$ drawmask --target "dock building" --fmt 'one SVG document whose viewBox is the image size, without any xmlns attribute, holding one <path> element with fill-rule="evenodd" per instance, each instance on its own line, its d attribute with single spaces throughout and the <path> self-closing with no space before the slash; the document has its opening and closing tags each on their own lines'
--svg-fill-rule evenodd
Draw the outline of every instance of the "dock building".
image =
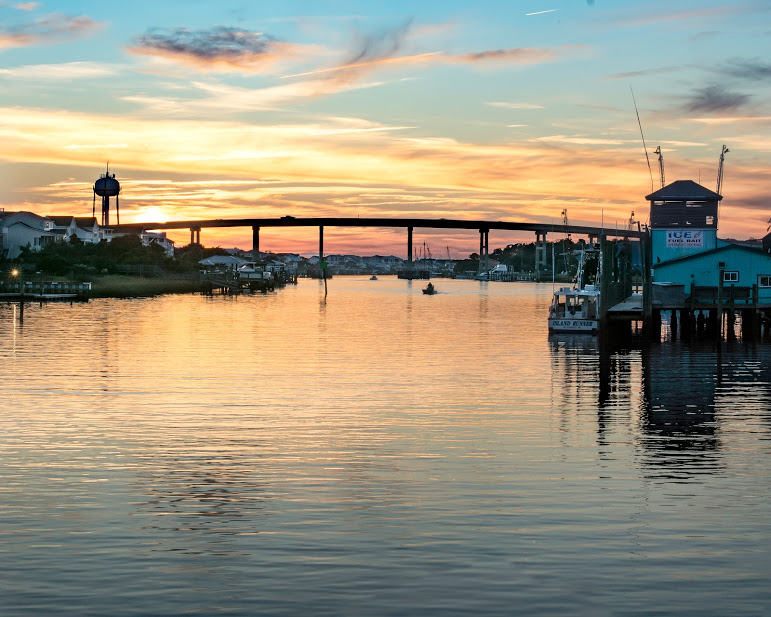
<svg viewBox="0 0 771 617">
<path fill-rule="evenodd" d="M 768 336 L 771 317 L 771 251 L 718 239 L 719 207 L 722 196 L 690 180 L 678 180 L 645 197 L 650 203 L 652 282 L 651 288 L 653 329 L 660 333 L 662 312 L 669 312 L 673 334 L 680 325 L 682 338 L 700 332 L 731 336 L 739 317 L 744 338 L 751 338 L 763 334 Z"/>
</svg>

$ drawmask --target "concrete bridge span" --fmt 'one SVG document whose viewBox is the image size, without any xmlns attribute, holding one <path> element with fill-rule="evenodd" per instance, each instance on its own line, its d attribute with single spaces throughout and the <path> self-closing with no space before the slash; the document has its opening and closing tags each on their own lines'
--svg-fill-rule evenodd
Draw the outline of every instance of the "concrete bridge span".
<svg viewBox="0 0 771 617">
<path fill-rule="evenodd" d="M 591 240 L 609 236 L 632 238 L 640 238 L 645 233 L 638 230 L 616 229 L 603 227 L 525 222 L 449 219 L 358 217 L 313 217 L 305 218 L 285 216 L 277 218 L 253 218 L 190 220 L 124 225 L 117 227 L 117 231 L 140 231 L 182 229 L 190 229 L 192 243 L 200 243 L 200 231 L 205 228 L 252 227 L 253 249 L 257 255 L 260 250 L 260 229 L 264 227 L 319 227 L 319 256 L 322 260 L 324 255 L 323 236 L 325 227 L 360 227 L 405 228 L 407 232 L 407 259 L 412 262 L 413 232 L 415 228 L 478 230 L 480 237 L 480 257 L 489 255 L 489 232 L 493 230 L 514 231 L 528 231 L 536 233 L 536 265 L 546 265 L 546 239 L 548 233 L 568 233 L 588 236 Z"/>
</svg>

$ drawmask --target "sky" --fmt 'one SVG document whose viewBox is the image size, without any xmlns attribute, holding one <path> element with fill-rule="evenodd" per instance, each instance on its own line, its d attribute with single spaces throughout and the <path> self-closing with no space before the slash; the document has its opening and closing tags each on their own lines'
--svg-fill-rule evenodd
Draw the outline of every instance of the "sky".
<svg viewBox="0 0 771 617">
<path fill-rule="evenodd" d="M 649 219 L 646 195 L 662 186 L 657 147 L 661 149 L 666 182 L 691 179 L 715 191 L 721 147 L 727 144 L 721 190 L 719 237 L 743 239 L 766 235 L 771 208 L 771 2 L 576 0 L 481 1 L 295 1 L 272 2 L 171 0 L 112 3 L 82 1 L 22 2 L 0 0 L 0 208 L 54 215 L 91 216 L 94 182 L 108 165 L 121 184 L 121 223 L 218 218 L 313 216 L 450 218 L 561 223 L 564 209 L 571 224 L 615 226 Z M 406 254 L 406 231 L 395 229 L 325 229 L 325 253 Z M 434 255 L 464 257 L 479 248 L 477 233 L 415 229 L 415 243 L 427 242 Z M 261 230 L 261 250 L 314 254 L 319 234 L 311 228 Z M 251 229 L 202 230 L 201 241 L 206 246 L 251 248 Z M 493 231 L 490 249 L 534 236 Z M 169 233 L 181 245 L 189 243 L 189 231 Z"/>
</svg>

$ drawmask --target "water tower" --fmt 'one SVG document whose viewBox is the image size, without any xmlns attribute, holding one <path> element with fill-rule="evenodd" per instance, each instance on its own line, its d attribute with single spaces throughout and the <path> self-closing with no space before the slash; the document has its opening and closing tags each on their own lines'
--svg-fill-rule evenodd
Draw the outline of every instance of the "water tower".
<svg viewBox="0 0 771 617">
<path fill-rule="evenodd" d="M 117 224 L 120 225 L 119 216 L 119 201 L 118 196 L 120 192 L 120 184 L 115 178 L 115 174 L 110 175 L 109 170 L 109 165 L 108 163 L 106 173 L 101 175 L 96 181 L 93 188 L 94 196 L 92 214 L 95 218 L 95 200 L 97 195 L 101 197 L 102 201 L 102 214 L 101 225 L 105 227 L 109 225 L 110 197 L 115 197 L 116 207 Z"/>
</svg>

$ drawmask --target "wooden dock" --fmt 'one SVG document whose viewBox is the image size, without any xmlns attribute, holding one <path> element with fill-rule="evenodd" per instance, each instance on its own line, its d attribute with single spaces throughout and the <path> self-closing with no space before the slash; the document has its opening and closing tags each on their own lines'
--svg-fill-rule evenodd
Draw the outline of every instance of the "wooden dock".
<svg viewBox="0 0 771 617">
<path fill-rule="evenodd" d="M 51 281 L 36 282 L 32 281 L 22 282 L 10 282 L 0 281 L 0 301 L 7 301 L 11 302 L 22 301 L 46 302 L 51 301 L 88 301 L 91 293 L 91 282 L 79 283 Z"/>
</svg>

